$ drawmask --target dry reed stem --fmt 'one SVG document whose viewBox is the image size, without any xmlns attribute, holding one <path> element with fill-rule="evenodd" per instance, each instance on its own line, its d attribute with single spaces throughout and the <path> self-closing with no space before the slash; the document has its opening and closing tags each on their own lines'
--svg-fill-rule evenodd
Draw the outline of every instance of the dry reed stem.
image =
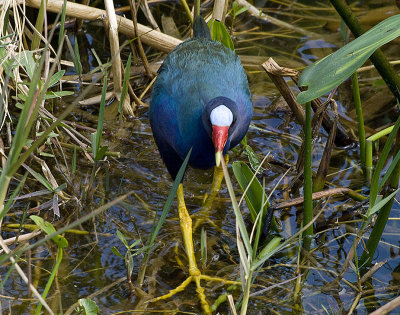
<svg viewBox="0 0 400 315">
<path fill-rule="evenodd" d="M 305 114 L 303 109 L 297 101 L 295 96 L 292 91 L 287 84 L 283 77 L 286 76 L 293 76 L 298 74 L 298 71 L 287 68 L 280 67 L 274 60 L 273 58 L 269 58 L 267 61 L 262 64 L 262 66 L 277 88 L 287 103 L 294 114 L 298 122 L 303 126 L 305 125 Z"/>
<path fill-rule="evenodd" d="M 101 100 L 101 94 L 99 94 L 85 99 L 84 99 L 78 102 L 79 105 L 84 106 L 88 106 L 98 104 Z M 105 101 L 107 101 L 111 99 L 111 98 L 115 96 L 115 93 L 113 92 L 106 92 L 105 97 Z"/>
<path fill-rule="evenodd" d="M 305 122 L 305 115 L 302 106 L 297 101 L 295 96 L 283 77 L 286 76 L 291 77 L 293 81 L 297 84 L 300 73 L 296 70 L 279 66 L 273 58 L 269 58 L 262 66 L 282 95 L 294 114 L 298 122 L 303 126 Z M 337 129 L 335 137 L 335 144 L 341 146 L 346 146 L 353 143 L 353 139 L 349 136 L 343 126 L 337 120 Z M 325 130 L 329 133 L 335 123 L 335 116 L 326 110 L 323 114 L 322 124 Z M 311 103 L 314 112 L 318 112 L 323 103 L 320 99 L 314 99 Z M 300 90 L 304 90 L 304 88 L 299 88 Z"/>
<path fill-rule="evenodd" d="M 137 10 L 136 1 L 134 0 L 130 0 L 129 2 L 131 11 L 132 19 L 133 17 L 133 22 L 135 38 L 137 38 L 136 42 L 138 51 L 143 63 L 147 76 L 151 78 L 153 77 L 153 74 L 151 73 L 148 61 L 142 45 L 141 37 L 139 36 L 137 18 Z"/>
<path fill-rule="evenodd" d="M 333 110 L 335 116 L 335 120 L 333 125 L 329 133 L 322 156 L 314 182 L 315 186 L 314 187 L 315 191 L 322 190 L 325 184 L 326 178 L 328 171 L 330 163 L 332 153 L 334 146 L 334 140 L 336 136 L 338 120 L 338 114 L 336 101 L 332 99 L 329 103 L 330 103 Z M 323 116 L 321 116 L 319 120 L 321 124 Z M 319 130 L 320 126 L 316 129 Z M 322 111 L 326 113 L 326 110 Z"/>
<path fill-rule="evenodd" d="M 344 195 L 351 191 L 351 189 L 342 187 L 344 188 L 334 188 L 318 192 L 313 193 L 312 196 L 312 200 L 317 200 L 328 197 L 338 195 Z M 295 198 L 289 201 L 283 202 L 278 204 L 272 207 L 276 210 L 294 206 L 299 205 L 303 203 L 304 199 L 303 197 L 298 197 L 300 198 Z"/>
<path fill-rule="evenodd" d="M 18 242 L 22 242 L 27 241 L 41 234 L 42 233 L 39 229 L 39 231 L 36 231 L 24 234 L 14 237 L 9 238 L 4 240 L 4 244 L 9 245 L 13 244 L 18 241 Z"/>
<path fill-rule="evenodd" d="M 227 1 L 223 0 L 215 0 L 212 14 L 213 19 L 217 20 L 218 21 L 224 22 L 226 13 L 225 9 Z"/>
<path fill-rule="evenodd" d="M 159 30 L 160 29 L 154 17 L 153 16 L 151 11 L 148 5 L 148 1 L 146 0 L 140 0 L 139 3 L 139 5 L 146 18 L 155 30 Z"/>
<path fill-rule="evenodd" d="M 104 0 L 106 10 L 108 18 L 108 23 L 106 23 L 109 29 L 108 33 L 109 35 L 110 47 L 112 59 L 112 68 L 114 87 L 114 91 L 116 96 L 119 102 L 121 100 L 122 92 L 122 76 L 121 65 L 122 63 L 120 55 L 120 50 L 118 34 L 118 27 L 117 20 L 114 7 L 112 0 Z M 130 116 L 134 116 L 134 113 L 130 104 L 130 99 L 127 93 L 122 104 L 123 113 Z"/>
<path fill-rule="evenodd" d="M 361 277 L 360 282 L 362 284 L 370 278 L 376 272 L 383 266 L 387 263 L 387 260 L 380 262 L 375 264 L 370 270 Z"/>
<path fill-rule="evenodd" d="M 369 314 L 372 315 L 380 315 L 387 314 L 394 309 L 399 306 L 400 306 L 400 296 L 394 299 L 381 307 L 375 311 Z"/>
<path fill-rule="evenodd" d="M 171 51 L 174 47 L 182 42 L 181 40 L 175 38 L 140 24 L 138 24 L 137 31 L 143 43 L 165 52 Z M 66 14 L 71 17 L 88 20 L 99 20 L 103 21 L 107 13 L 103 10 L 82 5 L 67 1 Z M 132 20 L 122 17 L 116 16 L 119 28 L 118 29 L 121 33 L 134 38 L 134 29 Z M 49 0 L 47 4 L 47 10 L 56 13 L 62 11 L 63 1 L 59 0 Z M 40 7 L 41 0 L 25 0 L 26 5 L 31 7 L 38 8 Z"/>
</svg>

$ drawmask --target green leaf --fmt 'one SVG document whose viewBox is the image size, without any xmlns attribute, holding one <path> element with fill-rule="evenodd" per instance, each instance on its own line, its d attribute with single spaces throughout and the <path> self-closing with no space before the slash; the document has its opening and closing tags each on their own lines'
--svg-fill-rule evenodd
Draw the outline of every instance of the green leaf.
<svg viewBox="0 0 400 315">
<path fill-rule="evenodd" d="M 72 91 L 47 91 L 45 95 L 45 96 L 46 101 L 48 99 L 60 98 L 64 96 L 72 95 L 75 93 Z"/>
<path fill-rule="evenodd" d="M 50 153 L 47 153 L 43 151 L 39 150 L 39 155 L 45 157 L 54 157 L 54 155 Z"/>
<path fill-rule="evenodd" d="M 103 159 L 106 154 L 108 147 L 109 146 L 102 146 L 98 151 L 96 155 L 96 160 L 99 160 Z"/>
<path fill-rule="evenodd" d="M 37 172 L 33 170 L 33 169 L 28 166 L 24 164 L 24 168 L 32 175 L 44 186 L 49 190 L 53 192 L 54 192 L 54 188 L 55 189 L 47 179 Z"/>
<path fill-rule="evenodd" d="M 382 150 L 374 171 L 371 182 L 370 199 L 370 205 L 367 214 L 368 218 L 372 206 L 376 205 L 376 198 L 379 192 L 380 187 L 379 182 L 382 170 L 386 162 L 391 149 L 394 142 L 399 129 L 400 129 L 400 115 L 397 120 L 385 142 L 384 148 Z"/>
<path fill-rule="evenodd" d="M 396 15 L 386 19 L 362 35 L 340 49 L 324 58 L 309 66 L 303 71 L 300 77 L 298 85 L 309 87 L 306 91 L 301 92 L 297 97 L 298 102 L 302 104 L 317 98 L 335 88 L 354 73 L 374 52 L 378 48 L 394 39 L 400 35 L 400 15 Z"/>
<path fill-rule="evenodd" d="M 276 247 L 280 244 L 281 238 L 282 237 L 274 237 L 263 249 L 258 256 L 257 261 L 262 261 L 266 256 L 271 254 Z"/>
<path fill-rule="evenodd" d="M 258 157 L 250 145 L 244 145 L 245 152 L 247 156 L 252 169 L 255 171 L 260 167 L 260 163 L 261 163 Z M 261 169 L 259 170 L 263 170 L 263 168 L 259 168 Z"/>
<path fill-rule="evenodd" d="M 237 161 L 232 164 L 233 171 L 236 178 L 240 186 L 243 191 L 248 187 L 250 182 L 251 182 L 250 186 L 247 191 L 245 197 L 253 222 L 255 221 L 256 217 L 262 206 L 262 199 L 266 200 L 268 199 L 265 193 L 262 188 L 262 186 L 251 170 L 246 163 Z M 263 216 L 262 220 L 264 219 L 266 214 L 267 214 L 268 202 L 263 209 Z"/>
<path fill-rule="evenodd" d="M 59 82 L 65 73 L 65 70 L 61 70 L 59 71 L 52 76 L 49 82 L 49 86 L 47 87 L 51 87 Z"/>
<path fill-rule="evenodd" d="M 238 1 L 234 1 L 232 5 L 233 17 L 236 17 L 241 14 L 248 10 L 251 7 L 247 6 L 244 6 L 240 7 L 237 2 Z"/>
<path fill-rule="evenodd" d="M 220 42 L 225 46 L 233 50 L 234 50 L 234 45 L 232 40 L 225 26 L 222 22 L 213 19 L 211 20 L 210 20 L 208 24 L 210 29 L 212 39 Z"/>
<path fill-rule="evenodd" d="M 36 67 L 36 63 L 33 57 L 33 53 L 31 51 L 27 51 L 25 50 L 20 53 L 20 62 L 23 67 L 25 70 L 30 80 L 32 80 Z"/>
<path fill-rule="evenodd" d="M 376 202 L 374 206 L 369 209 L 368 214 L 370 216 L 377 212 L 378 211 L 392 199 L 400 190 L 400 188 L 398 188 L 392 193 L 383 199 L 378 202 Z"/>
<path fill-rule="evenodd" d="M 128 243 L 124 235 L 118 230 L 117 229 L 116 233 L 118 237 L 125 246 L 126 248 L 130 248 L 129 247 Z"/>
<path fill-rule="evenodd" d="M 137 240 L 133 243 L 130 245 L 129 246 L 130 249 L 132 249 L 137 246 L 140 242 L 142 240 L 139 239 Z"/>
<path fill-rule="evenodd" d="M 81 299 L 79 299 L 79 305 L 84 308 L 85 314 L 86 315 L 97 315 L 99 311 L 99 309 L 96 303 L 93 301 L 89 299 L 85 298 Z"/>
<path fill-rule="evenodd" d="M 114 245 L 111 249 L 112 252 L 117 256 L 123 259 L 125 259 L 124 257 L 118 250 Z"/>
<path fill-rule="evenodd" d="M 30 217 L 40 229 L 41 229 L 48 235 L 52 234 L 56 232 L 56 230 L 50 222 L 44 221 L 41 217 L 33 215 L 30 216 Z M 56 243 L 59 248 L 63 248 L 68 246 L 68 242 L 63 236 L 59 235 L 56 236 L 51 239 Z"/>
<path fill-rule="evenodd" d="M 46 136 L 49 138 L 56 138 L 60 135 L 56 133 L 57 132 L 52 131 Z M 41 132 L 37 132 L 36 135 L 38 137 L 39 137 L 45 132 L 43 131 L 39 131 Z"/>
</svg>

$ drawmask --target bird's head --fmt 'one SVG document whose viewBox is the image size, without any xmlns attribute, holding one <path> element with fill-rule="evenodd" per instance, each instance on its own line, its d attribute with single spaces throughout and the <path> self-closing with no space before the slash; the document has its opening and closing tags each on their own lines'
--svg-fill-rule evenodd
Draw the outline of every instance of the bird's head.
<svg viewBox="0 0 400 315">
<path fill-rule="evenodd" d="M 203 113 L 203 123 L 206 129 L 210 135 L 215 149 L 215 153 L 216 165 L 219 166 L 224 150 L 229 138 L 233 131 L 236 120 L 237 108 L 236 103 L 229 99 L 225 97 L 218 97 L 211 100 L 207 105 Z"/>
</svg>

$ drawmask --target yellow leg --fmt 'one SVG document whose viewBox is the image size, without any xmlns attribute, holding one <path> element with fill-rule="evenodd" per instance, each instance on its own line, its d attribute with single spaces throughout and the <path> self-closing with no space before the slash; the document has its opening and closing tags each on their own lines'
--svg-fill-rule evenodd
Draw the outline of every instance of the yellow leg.
<svg viewBox="0 0 400 315">
<path fill-rule="evenodd" d="M 192 276 L 199 276 L 201 273 L 197 266 L 195 259 L 194 253 L 194 249 L 192 237 L 192 220 L 189 215 L 184 201 L 183 189 L 183 185 L 180 184 L 177 191 L 178 207 L 179 216 L 181 229 L 184 245 L 189 262 L 189 274 Z"/>
<path fill-rule="evenodd" d="M 215 198 L 220 189 L 221 184 L 223 179 L 223 174 L 222 165 L 218 166 L 220 167 L 214 167 L 213 180 L 211 186 L 210 193 L 203 204 L 203 209 L 201 210 L 205 209 L 209 210 L 210 209 Z M 229 156 L 227 153 L 224 158 L 225 159 L 225 163 L 227 164 L 229 160 Z"/>
<path fill-rule="evenodd" d="M 197 220 L 195 222 L 193 229 L 196 230 L 199 226 L 201 224 L 208 220 L 210 224 L 219 229 L 213 222 L 209 220 L 209 212 L 218 193 L 223 179 L 223 175 L 222 164 L 218 167 L 214 167 L 213 179 L 210 190 L 210 194 L 205 196 L 202 207 L 196 215 Z M 229 160 L 229 156 L 227 153 L 224 158 L 226 165 Z"/>
<path fill-rule="evenodd" d="M 196 284 L 196 291 L 200 300 L 203 311 L 207 314 L 211 314 L 211 310 L 204 293 L 204 289 L 201 285 L 200 280 L 215 281 L 223 282 L 230 285 L 233 284 L 240 285 L 240 282 L 234 281 L 230 281 L 220 278 L 202 275 L 199 269 L 198 269 L 194 253 L 194 249 L 192 235 L 192 220 L 190 217 L 185 205 L 182 184 L 180 184 L 177 191 L 178 208 L 180 223 L 184 245 L 188 259 L 189 267 L 189 277 L 180 285 L 176 288 L 172 290 L 167 294 L 149 301 L 153 302 L 169 298 L 175 294 L 184 290 L 190 282 L 194 281 Z"/>
</svg>

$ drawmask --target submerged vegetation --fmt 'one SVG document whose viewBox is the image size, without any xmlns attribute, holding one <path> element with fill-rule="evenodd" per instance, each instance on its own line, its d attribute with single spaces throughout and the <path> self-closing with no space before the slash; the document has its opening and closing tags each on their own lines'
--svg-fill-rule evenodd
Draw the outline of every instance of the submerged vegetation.
<svg viewBox="0 0 400 315">
<path fill-rule="evenodd" d="M 264 9 L 244 0 L 205 2 L 201 4 L 201 14 L 209 19 L 212 36 L 237 52 L 248 74 L 255 112 L 247 137 L 231 155 L 231 163 L 222 163 L 225 180 L 219 193 L 209 194 L 212 171 L 185 170 L 187 158 L 174 183 L 170 181 L 153 142 L 147 116 L 150 93 L 160 62 L 168 52 L 190 35 L 193 3 L 164 1 L 106 1 L 80 4 L 59 0 L 0 1 L 0 265 L 1 311 L 13 314 L 39 313 L 59 314 L 102 314 L 128 312 L 203 312 L 192 285 L 169 299 L 156 300 L 187 278 L 187 262 L 180 236 L 175 197 L 180 180 L 184 175 L 187 206 L 193 217 L 196 256 L 203 275 L 227 279 L 227 287 L 211 281 L 205 285 L 205 294 L 212 311 L 223 313 L 286 313 L 332 314 L 398 311 L 400 248 L 398 243 L 400 210 L 398 202 L 400 168 L 399 131 L 400 127 L 398 61 L 400 20 L 399 9 L 384 1 L 378 6 L 370 0 L 364 7 L 349 6 L 342 0 L 323 1 L 314 7 L 306 1 L 268 1 Z"/>
</svg>

